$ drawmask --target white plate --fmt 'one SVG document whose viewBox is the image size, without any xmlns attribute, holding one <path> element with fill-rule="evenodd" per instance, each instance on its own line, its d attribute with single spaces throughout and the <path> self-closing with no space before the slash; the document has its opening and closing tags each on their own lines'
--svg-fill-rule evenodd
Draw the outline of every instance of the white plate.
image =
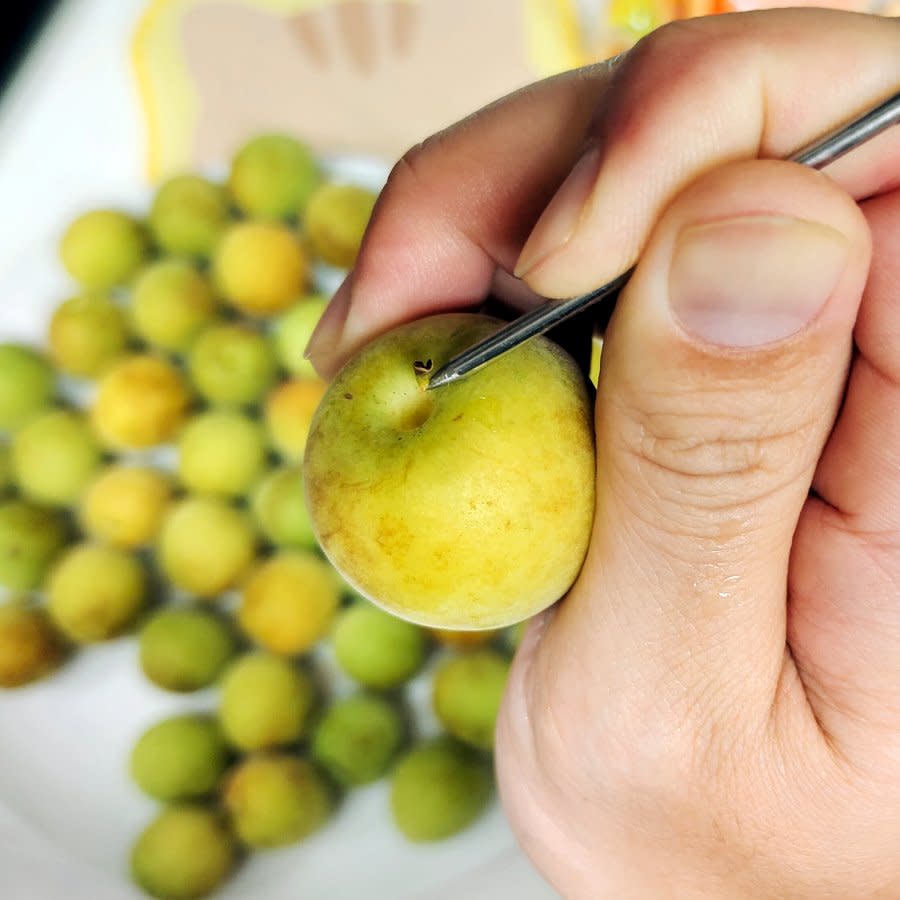
<svg viewBox="0 0 900 900">
<path fill-rule="evenodd" d="M 187 709 L 215 709 L 215 690 L 184 697 L 160 691 L 145 681 L 138 667 L 134 638 L 125 638 L 82 652 L 54 677 L 23 689 L 0 692 L 0 894 L 6 900 L 125 900 L 142 896 L 130 884 L 127 867 L 130 845 L 157 809 L 129 782 L 126 760 L 137 737 L 152 722 Z M 333 821 L 319 833 L 296 847 L 253 855 L 217 896 L 221 900 L 439 900 L 516 898 L 520 900 L 546 900 L 554 896 L 517 849 L 497 802 L 478 824 L 452 840 L 423 848 L 405 843 L 390 822 L 385 783 L 352 793 Z M 40 346 L 52 308 L 75 290 L 56 260 L 56 234 L 19 256 L 12 270 L 0 274 L 0 340 L 20 340 Z M 372 185 L 381 182 L 385 169 L 375 164 L 344 160 L 334 162 L 333 173 Z M 413 688 L 414 705 L 427 710 L 427 681 L 422 677 Z M 148 196 L 139 191 L 122 199 L 124 208 L 146 210 Z M 330 290 L 340 278 L 340 272 L 319 272 Z"/>
</svg>

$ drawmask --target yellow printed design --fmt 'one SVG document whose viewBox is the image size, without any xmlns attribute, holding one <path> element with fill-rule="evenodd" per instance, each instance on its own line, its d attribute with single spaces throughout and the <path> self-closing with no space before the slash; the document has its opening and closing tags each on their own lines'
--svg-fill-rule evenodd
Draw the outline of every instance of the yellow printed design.
<svg viewBox="0 0 900 900">
<path fill-rule="evenodd" d="M 539 78 L 610 57 L 630 47 L 645 34 L 672 19 L 782 3 L 788 0 L 594 0 L 595 18 L 590 22 L 578 0 L 217 0 L 151 0 L 133 37 L 133 62 L 148 131 L 148 171 L 153 181 L 190 168 L 219 166 L 253 133 L 278 130 L 299 136 L 318 153 L 348 152 L 392 159 L 417 142 L 493 100 Z M 826 0 L 825 4 L 869 8 L 871 0 Z"/>
<path fill-rule="evenodd" d="M 154 180 L 191 167 L 221 164 L 248 135 L 264 130 L 281 130 L 301 136 L 318 152 L 355 152 L 394 158 L 411 145 L 484 104 L 538 78 L 578 65 L 588 58 L 578 31 L 572 0 L 350 0 L 154 0 L 146 10 L 133 41 L 133 61 L 147 123 L 149 173 Z"/>
</svg>

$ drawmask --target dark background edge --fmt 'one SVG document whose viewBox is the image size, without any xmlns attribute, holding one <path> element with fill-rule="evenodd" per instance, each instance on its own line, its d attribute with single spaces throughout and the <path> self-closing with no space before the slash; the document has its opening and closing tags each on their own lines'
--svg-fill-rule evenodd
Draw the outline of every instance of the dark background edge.
<svg viewBox="0 0 900 900">
<path fill-rule="evenodd" d="M 30 0 L 30 2 L 10 3 L 4 7 L 8 22 L 0 31 L 0 96 L 4 93 L 15 77 L 27 55 L 28 51 L 61 0 Z"/>
</svg>

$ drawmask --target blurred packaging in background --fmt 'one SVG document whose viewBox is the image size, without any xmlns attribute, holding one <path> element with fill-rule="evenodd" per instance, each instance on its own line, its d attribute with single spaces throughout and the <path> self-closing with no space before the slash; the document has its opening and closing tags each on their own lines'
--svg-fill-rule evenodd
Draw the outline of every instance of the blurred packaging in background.
<svg viewBox="0 0 900 900">
<path fill-rule="evenodd" d="M 141 19 L 132 44 L 133 64 L 147 126 L 149 175 L 155 180 L 187 168 L 220 164 L 248 134 L 275 129 L 299 135 L 321 153 L 350 152 L 395 159 L 409 146 L 494 99 L 531 81 L 617 54 L 660 25 L 674 19 L 768 6 L 819 5 L 879 12 L 888 10 L 879 0 L 838 0 L 814 3 L 749 0 L 355 0 L 151 0 Z"/>
</svg>

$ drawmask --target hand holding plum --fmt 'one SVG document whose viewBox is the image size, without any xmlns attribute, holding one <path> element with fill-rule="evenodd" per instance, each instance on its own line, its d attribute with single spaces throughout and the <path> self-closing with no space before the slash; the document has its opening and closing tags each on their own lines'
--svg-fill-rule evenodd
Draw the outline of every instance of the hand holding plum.
<svg viewBox="0 0 900 900">
<path fill-rule="evenodd" d="M 563 602 L 534 622 L 517 653 L 500 718 L 496 749 L 502 796 L 523 845 L 560 893 L 569 898 L 779 898 L 896 896 L 900 879 L 900 827 L 893 812 L 900 800 L 900 603 L 900 486 L 900 373 L 894 348 L 900 328 L 895 289 L 900 280 L 900 130 L 891 131 L 819 174 L 779 159 L 896 90 L 900 80 L 900 21 L 824 10 L 778 10 L 680 22 L 660 29 L 618 60 L 541 82 L 494 105 L 413 150 L 395 169 L 374 213 L 354 270 L 324 315 L 310 350 L 320 372 L 331 376 L 359 347 L 402 322 L 478 303 L 512 271 L 539 295 L 565 298 L 591 289 L 637 264 L 606 332 L 596 404 L 596 504 L 591 538 L 580 575 Z"/>
</svg>

